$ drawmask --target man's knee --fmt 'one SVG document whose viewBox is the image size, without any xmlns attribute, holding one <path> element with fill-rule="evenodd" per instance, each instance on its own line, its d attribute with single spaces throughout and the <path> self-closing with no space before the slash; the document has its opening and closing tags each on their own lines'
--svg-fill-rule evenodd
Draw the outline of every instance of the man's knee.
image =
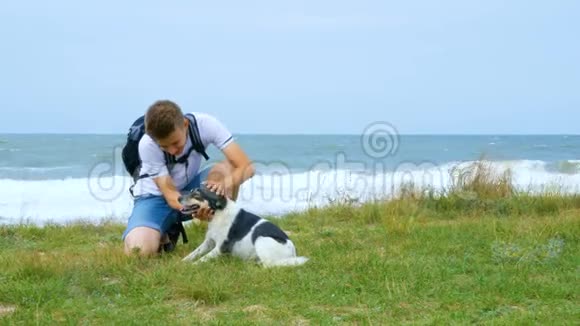
<svg viewBox="0 0 580 326">
<path fill-rule="evenodd" d="M 157 254 L 159 250 L 161 238 L 160 232 L 154 229 L 147 227 L 136 227 L 128 233 L 125 239 L 125 253 L 128 255 L 135 253 L 137 253 L 142 256 L 146 256 L 153 255 Z"/>
<path fill-rule="evenodd" d="M 214 164 L 213 165 L 209 171 L 207 176 L 207 180 L 214 181 L 216 182 L 225 180 L 225 178 L 230 177 L 233 170 L 233 166 L 226 160 L 222 161 L 221 161 Z"/>
</svg>

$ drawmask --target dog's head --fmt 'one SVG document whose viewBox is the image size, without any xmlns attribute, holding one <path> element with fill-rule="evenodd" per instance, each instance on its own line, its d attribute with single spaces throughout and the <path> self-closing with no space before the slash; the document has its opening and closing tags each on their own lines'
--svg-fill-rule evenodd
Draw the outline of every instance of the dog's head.
<svg viewBox="0 0 580 326">
<path fill-rule="evenodd" d="M 196 210 L 200 208 L 204 208 L 208 207 L 215 211 L 225 209 L 227 202 L 227 198 L 223 196 L 220 196 L 213 192 L 202 186 L 202 187 L 194 189 L 190 192 L 179 197 L 180 204 L 184 206 L 187 211 L 192 211 Z"/>
</svg>

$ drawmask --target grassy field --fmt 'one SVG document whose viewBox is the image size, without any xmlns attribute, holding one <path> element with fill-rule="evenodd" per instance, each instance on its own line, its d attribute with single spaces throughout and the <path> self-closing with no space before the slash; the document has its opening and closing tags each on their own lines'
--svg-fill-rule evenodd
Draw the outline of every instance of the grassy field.
<svg viewBox="0 0 580 326">
<path fill-rule="evenodd" d="M 476 169 L 461 178 L 443 194 L 415 190 L 410 185 L 395 199 L 361 204 L 349 201 L 338 201 L 325 208 L 314 208 L 273 221 L 289 232 L 301 253 L 311 260 L 301 267 L 267 269 L 229 257 L 223 257 L 209 263 L 195 266 L 183 263 L 179 260 L 199 244 L 204 235 L 205 225 L 188 225 L 189 244 L 179 244 L 176 252 L 149 259 L 124 256 L 120 236 L 124 226 L 112 223 L 38 227 L 24 225 L 0 227 L 0 324 L 178 324 L 300 325 L 339 324 L 526 324 L 576 325 L 580 319 L 579 289 L 580 263 L 580 196 L 555 193 L 533 194 L 516 192 L 511 186 L 509 174 L 497 177 L 483 169 Z"/>
</svg>

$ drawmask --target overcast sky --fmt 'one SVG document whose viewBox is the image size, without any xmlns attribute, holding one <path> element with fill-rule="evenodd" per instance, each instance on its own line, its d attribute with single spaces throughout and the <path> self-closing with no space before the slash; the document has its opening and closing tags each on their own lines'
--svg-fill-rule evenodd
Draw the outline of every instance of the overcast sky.
<svg viewBox="0 0 580 326">
<path fill-rule="evenodd" d="M 157 99 L 173 99 L 186 111 L 202 111 L 216 115 L 235 133 L 360 133 L 366 125 L 375 121 L 389 121 L 402 133 L 554 133 L 579 134 L 580 127 L 580 1 L 485 0 L 357 1 L 166 1 L 6 1 L 0 8 L 0 132 L 125 133 L 130 123 Z"/>
</svg>

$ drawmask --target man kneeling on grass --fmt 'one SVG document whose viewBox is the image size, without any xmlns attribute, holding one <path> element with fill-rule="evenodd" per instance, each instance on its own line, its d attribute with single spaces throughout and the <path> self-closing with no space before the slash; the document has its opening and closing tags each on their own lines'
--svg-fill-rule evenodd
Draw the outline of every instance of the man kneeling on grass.
<svg viewBox="0 0 580 326">
<path fill-rule="evenodd" d="M 144 117 L 144 132 L 135 143 L 135 152 L 138 156 L 139 168 L 135 169 L 133 177 L 136 181 L 131 190 L 134 200 L 133 210 L 128 220 L 128 225 L 122 236 L 127 254 L 137 251 L 142 255 L 155 255 L 163 250 L 173 251 L 181 230 L 186 242 L 181 222 L 197 217 L 201 220 L 209 220 L 214 212 L 207 209 L 196 210 L 191 216 L 182 214 L 183 207 L 178 200 L 182 192 L 191 190 L 205 183 L 210 190 L 236 200 L 240 185 L 254 175 L 253 165 L 245 153 L 235 141 L 227 128 L 213 116 L 203 113 L 184 115 L 178 105 L 173 102 L 165 100 L 155 102 L 147 111 Z M 211 143 L 221 150 L 226 159 L 200 171 L 202 155 Z M 124 160 L 130 155 L 123 151 Z"/>
</svg>

